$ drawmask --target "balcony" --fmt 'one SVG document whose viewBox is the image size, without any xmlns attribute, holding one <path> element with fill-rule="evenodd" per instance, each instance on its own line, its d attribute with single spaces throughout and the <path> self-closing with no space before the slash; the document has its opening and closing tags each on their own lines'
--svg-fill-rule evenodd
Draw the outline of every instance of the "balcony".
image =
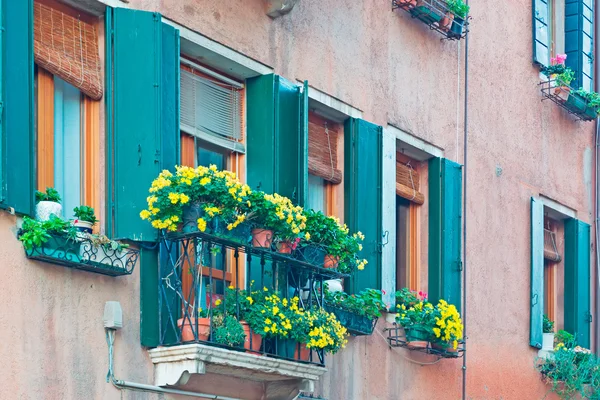
<svg viewBox="0 0 600 400">
<path fill-rule="evenodd" d="M 454 6 L 458 12 L 453 10 L 449 7 L 449 2 L 442 0 L 392 0 L 392 10 L 402 10 L 410 14 L 412 18 L 419 20 L 429 27 L 429 29 L 437 32 L 442 35 L 442 40 L 460 40 L 466 37 L 469 30 L 469 25 L 468 6 L 461 1 L 457 1 L 453 2 Z"/>
<path fill-rule="evenodd" d="M 248 241 L 199 232 L 162 233 L 160 242 L 159 299 L 160 347 L 149 351 L 155 367 L 156 385 L 188 385 L 210 375 L 210 382 L 227 377 L 248 385 L 260 383 L 271 389 L 286 387 L 297 394 L 299 390 L 310 391 L 314 382 L 325 372 L 325 348 L 309 348 L 298 341 L 270 335 L 271 326 L 260 332 L 253 331 L 251 307 L 266 299 L 277 298 L 284 306 L 266 308 L 270 313 L 273 309 L 273 321 L 289 305 L 290 310 L 295 308 L 301 312 L 318 312 L 324 304 L 324 285 L 327 280 L 343 278 L 348 276 L 312 262 L 305 252 L 278 253 L 268 248 L 252 247 Z M 285 326 L 285 318 L 279 322 Z"/>
</svg>

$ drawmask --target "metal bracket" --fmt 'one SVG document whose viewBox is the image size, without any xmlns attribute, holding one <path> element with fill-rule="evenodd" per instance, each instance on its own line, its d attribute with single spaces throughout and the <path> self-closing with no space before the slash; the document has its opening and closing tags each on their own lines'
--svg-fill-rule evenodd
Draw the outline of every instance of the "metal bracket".
<svg viewBox="0 0 600 400">
<path fill-rule="evenodd" d="M 538 294 L 536 293 L 532 295 L 532 304 L 531 306 L 533 307 L 537 305 L 538 303 Z"/>
</svg>

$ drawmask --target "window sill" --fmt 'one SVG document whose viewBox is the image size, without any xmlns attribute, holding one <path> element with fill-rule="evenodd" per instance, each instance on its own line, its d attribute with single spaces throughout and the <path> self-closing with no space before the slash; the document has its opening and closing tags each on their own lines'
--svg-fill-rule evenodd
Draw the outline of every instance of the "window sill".
<svg viewBox="0 0 600 400">
<path fill-rule="evenodd" d="M 79 238 L 75 240 L 69 240 L 64 236 L 54 235 L 47 242 L 41 245 L 25 250 L 26 256 L 30 259 L 37 260 L 64 266 L 70 268 L 111 276 L 118 276 L 131 274 L 137 261 L 139 253 L 137 250 L 129 248 L 121 250 L 108 248 L 106 246 L 93 244 L 89 239 Z"/>
<path fill-rule="evenodd" d="M 189 383 L 193 385 L 197 377 L 204 376 L 218 382 L 224 375 L 232 386 L 256 383 L 265 388 L 264 398 L 283 398 L 276 394 L 284 391 L 297 394 L 301 391 L 313 392 L 315 383 L 328 369 L 306 363 L 283 360 L 245 352 L 230 350 L 198 343 L 167 347 L 161 347 L 149 350 L 149 354 L 154 366 L 155 386 L 176 386 L 181 387 Z M 229 387 L 222 390 L 232 389 Z"/>
</svg>

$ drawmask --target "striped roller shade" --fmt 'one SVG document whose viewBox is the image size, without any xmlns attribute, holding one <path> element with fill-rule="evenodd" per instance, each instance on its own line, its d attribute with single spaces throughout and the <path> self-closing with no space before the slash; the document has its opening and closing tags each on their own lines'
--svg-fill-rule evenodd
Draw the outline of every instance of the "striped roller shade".
<svg viewBox="0 0 600 400">
<path fill-rule="evenodd" d="M 76 87 L 93 100 L 100 100 L 103 95 L 103 86 L 99 53 L 97 32 L 94 26 L 42 4 L 34 3 L 34 59 L 38 65 Z"/>
<path fill-rule="evenodd" d="M 399 162 L 396 162 L 396 192 L 398 196 L 421 205 L 424 203 L 424 195 L 419 191 L 420 185 L 420 174 L 410 166 Z"/>
</svg>

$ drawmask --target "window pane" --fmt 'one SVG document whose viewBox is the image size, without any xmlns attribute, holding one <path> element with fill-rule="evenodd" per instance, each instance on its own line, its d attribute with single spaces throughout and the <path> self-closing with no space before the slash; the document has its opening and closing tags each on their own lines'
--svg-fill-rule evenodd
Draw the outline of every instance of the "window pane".
<svg viewBox="0 0 600 400">
<path fill-rule="evenodd" d="M 74 218 L 73 209 L 81 204 L 81 110 L 80 106 L 81 94 L 79 90 L 57 77 L 54 77 L 55 88 L 54 105 L 54 185 L 62 197 L 63 212 L 64 218 Z"/>
<path fill-rule="evenodd" d="M 322 178 L 309 174 L 308 179 L 307 208 L 326 213 L 325 194 L 325 182 Z"/>
<path fill-rule="evenodd" d="M 198 145 L 197 152 L 197 162 L 199 166 L 203 166 L 207 167 L 213 164 L 220 170 L 226 169 L 227 164 L 225 154 L 219 152 L 215 149 L 209 148 L 209 146 L 202 145 Z"/>
<path fill-rule="evenodd" d="M 409 269 L 410 255 L 409 251 L 410 235 L 410 217 L 409 215 L 410 205 L 409 201 L 397 196 L 396 231 L 397 244 L 396 253 L 396 286 L 397 290 L 404 288 L 409 286 L 408 273 Z"/>
</svg>

